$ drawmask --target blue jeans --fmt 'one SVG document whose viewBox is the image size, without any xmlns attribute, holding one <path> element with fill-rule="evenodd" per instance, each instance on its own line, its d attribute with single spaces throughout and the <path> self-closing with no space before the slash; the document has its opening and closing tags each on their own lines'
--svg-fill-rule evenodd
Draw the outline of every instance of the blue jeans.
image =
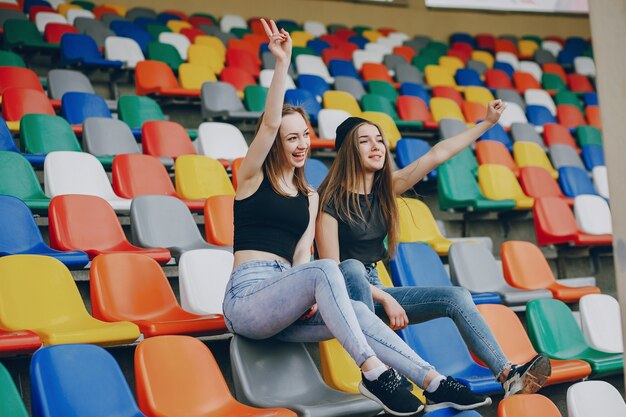
<svg viewBox="0 0 626 417">
<path fill-rule="evenodd" d="M 394 332 L 363 303 L 349 299 L 342 273 L 351 276 L 364 276 L 366 272 L 362 263 L 353 260 L 345 261 L 339 266 L 332 260 L 320 260 L 293 267 L 279 261 L 260 261 L 247 262 L 236 267 L 227 286 L 223 306 L 226 325 L 231 332 L 253 339 L 263 339 L 274 337 L 280 340 L 295 342 L 316 342 L 336 338 L 359 366 L 369 357 L 376 356 L 386 364 L 395 368 L 421 386 L 427 373 L 434 368 L 412 351 L 398 335 Z M 298 320 L 316 302 L 319 311 L 309 320 Z"/>
<path fill-rule="evenodd" d="M 382 304 L 373 301 L 371 291 L 370 284 L 386 292 L 396 299 L 405 311 L 411 324 L 415 324 L 442 317 L 449 317 L 454 321 L 468 347 L 478 358 L 486 364 L 497 378 L 511 363 L 506 357 L 491 331 L 476 307 L 468 290 L 461 287 L 386 287 L 382 285 L 375 267 L 367 265 L 365 275 L 348 274 L 344 275 L 348 292 L 351 299 L 364 303 L 372 311 L 388 323 L 389 321 Z"/>
</svg>

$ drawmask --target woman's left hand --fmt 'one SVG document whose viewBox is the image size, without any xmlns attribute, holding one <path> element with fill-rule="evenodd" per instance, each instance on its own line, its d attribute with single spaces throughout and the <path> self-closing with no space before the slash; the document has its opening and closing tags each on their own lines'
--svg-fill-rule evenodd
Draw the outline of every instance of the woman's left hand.
<svg viewBox="0 0 626 417">
<path fill-rule="evenodd" d="M 506 103 L 499 99 L 495 100 L 489 102 L 487 108 L 487 112 L 485 120 L 492 124 L 497 123 L 501 115 L 506 108 Z"/>
</svg>

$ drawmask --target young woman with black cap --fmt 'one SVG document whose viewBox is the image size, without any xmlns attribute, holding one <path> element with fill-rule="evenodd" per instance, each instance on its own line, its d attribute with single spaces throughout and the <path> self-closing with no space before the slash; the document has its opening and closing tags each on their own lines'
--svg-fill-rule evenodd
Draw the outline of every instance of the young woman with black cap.
<svg viewBox="0 0 626 417">
<path fill-rule="evenodd" d="M 309 188 L 304 178 L 304 166 L 309 148 L 309 127 L 302 109 L 283 106 L 286 78 L 291 56 L 291 40 L 287 32 L 278 29 L 272 20 L 269 25 L 262 21 L 270 41 L 269 49 L 276 58 L 275 72 L 268 93 L 265 110 L 257 126 L 255 137 L 240 167 L 234 209 L 234 269 L 226 289 L 223 308 L 226 325 L 231 332 L 254 339 L 276 338 L 284 341 L 315 342 L 336 337 L 363 372 L 359 389 L 362 394 L 377 402 L 390 414 L 404 416 L 412 415 L 422 410 L 424 406 L 408 389 L 395 368 L 415 381 L 426 386 L 437 373 L 402 341 L 395 333 L 362 302 L 349 300 L 343 275 L 364 276 L 365 268 L 361 262 L 348 260 L 338 265 L 333 259 L 309 262 L 318 205 L 318 195 Z M 481 405 L 491 401 L 481 397 Z"/>
<path fill-rule="evenodd" d="M 396 199 L 439 165 L 469 146 L 498 121 L 506 106 L 500 99 L 489 103 L 485 120 L 459 135 L 439 142 L 426 154 L 401 170 L 392 172 L 386 144 L 379 127 L 369 121 L 355 117 L 348 118 L 337 129 L 336 145 L 337 155 L 326 178 L 319 187 L 321 213 L 317 220 L 316 244 L 320 258 L 333 259 L 337 262 L 356 258 L 366 266 L 365 275 L 345 274 L 346 284 L 351 298 L 362 302 L 388 322 L 393 330 L 439 317 L 449 317 L 453 319 L 471 349 L 492 371 L 503 384 L 506 396 L 517 393 L 536 392 L 545 382 L 550 373 L 550 364 L 547 357 L 539 355 L 522 366 L 512 365 L 505 356 L 474 304 L 468 291 L 459 287 L 409 287 L 385 288 L 379 281 L 375 264 L 389 255 L 383 242 L 386 236 L 390 254 L 395 251 L 398 240 L 398 215 Z M 434 404 L 426 409 L 434 409 L 444 405 L 460 408 L 475 400 L 467 395 L 467 388 L 452 378 L 438 375 L 425 387 L 425 397 Z"/>
</svg>

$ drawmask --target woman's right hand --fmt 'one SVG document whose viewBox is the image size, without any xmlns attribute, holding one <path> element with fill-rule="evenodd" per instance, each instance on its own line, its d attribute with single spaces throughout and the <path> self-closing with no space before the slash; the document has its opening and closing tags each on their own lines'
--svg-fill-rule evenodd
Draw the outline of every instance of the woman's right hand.
<svg viewBox="0 0 626 417">
<path fill-rule="evenodd" d="M 278 61 L 285 63 L 289 63 L 291 59 L 292 47 L 292 41 L 288 32 L 283 29 L 279 30 L 274 20 L 270 20 L 269 25 L 264 19 L 260 19 L 267 35 L 269 39 L 269 49 L 276 59 Z"/>
<path fill-rule="evenodd" d="M 389 325 L 392 330 L 398 330 L 403 329 L 409 325 L 409 320 L 405 310 L 398 302 L 396 299 L 389 295 L 382 301 L 383 308 L 389 319 Z"/>
</svg>

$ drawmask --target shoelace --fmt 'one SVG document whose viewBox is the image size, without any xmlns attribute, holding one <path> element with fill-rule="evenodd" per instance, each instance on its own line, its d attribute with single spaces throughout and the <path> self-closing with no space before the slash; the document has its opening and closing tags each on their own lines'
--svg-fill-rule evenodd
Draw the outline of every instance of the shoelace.
<svg viewBox="0 0 626 417">
<path fill-rule="evenodd" d="M 401 380 L 399 374 L 393 369 L 391 369 L 391 372 L 387 378 L 385 378 L 385 381 L 381 381 L 381 386 L 384 390 L 388 392 L 392 392 L 396 390 L 399 386 Z"/>
<path fill-rule="evenodd" d="M 450 388 L 451 389 L 459 392 L 467 388 L 464 385 L 453 379 L 449 379 L 445 382 L 447 382 Z"/>
</svg>

